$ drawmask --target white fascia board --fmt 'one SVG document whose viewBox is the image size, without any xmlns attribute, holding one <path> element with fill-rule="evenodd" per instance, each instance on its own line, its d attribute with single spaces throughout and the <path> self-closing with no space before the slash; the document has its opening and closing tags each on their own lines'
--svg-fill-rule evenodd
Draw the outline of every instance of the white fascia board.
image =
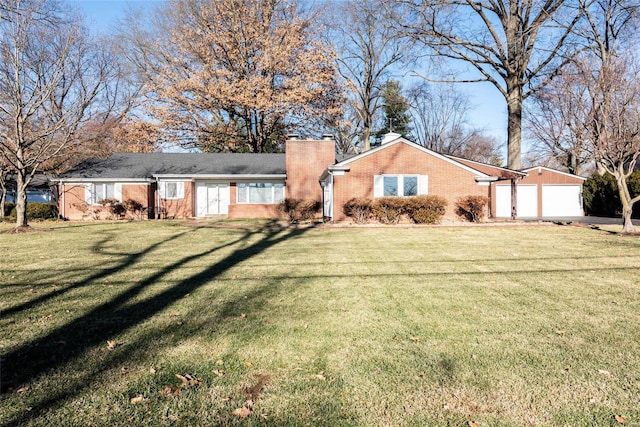
<svg viewBox="0 0 640 427">
<path fill-rule="evenodd" d="M 509 173 L 513 173 L 523 175 L 521 176 L 526 177 L 528 174 L 525 172 L 502 167 L 489 164 L 481 162 L 463 158 L 451 155 L 447 155 L 445 156 L 454 160 L 460 160 L 483 166 L 486 166 L 498 169 Z"/>
<path fill-rule="evenodd" d="M 145 183 L 150 184 L 154 180 L 149 178 L 84 178 L 77 178 L 63 179 L 65 178 L 57 180 L 61 184 L 69 185 L 78 184 L 92 183 L 111 182 L 125 184 L 143 184 Z"/>
<path fill-rule="evenodd" d="M 232 181 L 237 180 L 245 180 L 258 179 L 262 180 L 271 179 L 286 179 L 286 174 L 247 174 L 243 175 L 235 174 L 203 174 L 195 175 L 191 174 L 187 175 L 165 174 L 152 175 L 156 180 L 182 180 L 186 181 L 205 180 L 228 180 Z"/>
<path fill-rule="evenodd" d="M 528 173 L 535 171 L 539 169 L 543 169 L 550 172 L 574 178 L 578 178 L 584 181 L 588 178 L 566 172 L 561 171 L 547 167 L 543 166 L 536 166 L 530 168 L 524 169 L 522 170 Z"/>
<path fill-rule="evenodd" d="M 479 184 L 483 184 L 487 185 L 492 182 L 498 181 L 499 178 L 495 176 L 475 176 L 474 178 Z"/>
<path fill-rule="evenodd" d="M 403 138 L 398 138 L 398 139 L 391 141 L 365 152 L 336 164 L 332 167 L 346 165 L 352 162 L 360 159 L 399 143 L 403 143 L 408 145 L 435 157 L 476 175 L 488 177 L 491 176 L 467 166 L 447 156 L 443 155 Z"/>
</svg>

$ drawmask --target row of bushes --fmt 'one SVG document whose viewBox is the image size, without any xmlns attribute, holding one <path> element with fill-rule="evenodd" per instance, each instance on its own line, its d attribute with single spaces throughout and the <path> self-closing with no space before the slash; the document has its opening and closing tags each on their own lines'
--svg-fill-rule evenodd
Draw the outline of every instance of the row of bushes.
<svg viewBox="0 0 640 427">
<path fill-rule="evenodd" d="M 140 219 L 143 211 L 143 205 L 135 200 L 128 199 L 122 202 L 116 199 L 103 199 L 98 201 L 99 204 L 109 212 L 114 220 L 125 218 L 130 217 L 128 218 Z"/>
<path fill-rule="evenodd" d="M 423 195 L 404 198 L 398 197 L 384 197 L 375 199 L 363 198 L 353 198 L 346 202 L 343 207 L 343 213 L 359 224 L 366 223 L 373 219 L 384 224 L 396 224 L 405 216 L 414 223 L 427 224 L 435 224 L 440 222 L 445 213 L 447 203 L 445 199 L 441 197 L 432 195 Z"/>
<path fill-rule="evenodd" d="M 28 221 L 29 220 L 37 220 L 54 219 L 58 217 L 58 207 L 56 203 L 39 203 L 28 203 L 26 211 Z M 5 209 L 4 216 L 14 221 L 17 215 L 15 203 L 7 202 L 5 205 Z"/>
<path fill-rule="evenodd" d="M 364 198 L 352 198 L 343 207 L 343 213 L 356 223 L 361 224 L 374 220 L 384 224 L 397 224 L 404 217 L 417 224 L 437 224 L 441 221 L 446 211 L 447 202 L 444 198 L 434 195 L 423 195 L 404 198 L 398 197 L 386 197 L 374 199 Z M 468 196 L 459 199 L 456 204 L 456 214 L 470 222 L 480 222 L 484 217 L 488 199 L 481 196 Z"/>
</svg>

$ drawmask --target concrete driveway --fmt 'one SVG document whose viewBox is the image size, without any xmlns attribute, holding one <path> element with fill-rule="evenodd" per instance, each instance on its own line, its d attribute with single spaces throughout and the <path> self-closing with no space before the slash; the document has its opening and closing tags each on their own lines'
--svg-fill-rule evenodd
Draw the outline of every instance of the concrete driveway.
<svg viewBox="0 0 640 427">
<path fill-rule="evenodd" d="M 521 220 L 528 221 L 536 221 L 559 222 L 567 223 L 571 222 L 588 224 L 601 225 L 622 225 L 622 218 L 597 217 L 595 216 L 584 216 L 580 217 L 556 217 L 534 218 L 524 218 Z M 632 219 L 632 223 L 637 226 L 640 226 L 640 219 Z"/>
</svg>

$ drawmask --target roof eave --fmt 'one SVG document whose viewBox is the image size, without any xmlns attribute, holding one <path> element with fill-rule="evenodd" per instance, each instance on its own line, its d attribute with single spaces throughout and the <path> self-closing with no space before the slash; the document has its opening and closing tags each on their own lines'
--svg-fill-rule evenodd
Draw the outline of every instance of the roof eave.
<svg viewBox="0 0 640 427">
<path fill-rule="evenodd" d="M 203 179 L 216 180 L 227 180 L 250 179 L 286 179 L 286 174 L 156 174 L 152 175 L 155 179 L 166 180 L 176 179 L 189 180 L 199 180 Z"/>
<path fill-rule="evenodd" d="M 130 183 L 149 183 L 155 181 L 151 178 L 103 178 L 105 177 L 97 178 L 85 177 L 81 178 L 73 177 L 68 178 L 60 178 L 56 180 L 58 182 L 62 184 L 67 183 L 84 183 L 107 182 Z"/>
</svg>

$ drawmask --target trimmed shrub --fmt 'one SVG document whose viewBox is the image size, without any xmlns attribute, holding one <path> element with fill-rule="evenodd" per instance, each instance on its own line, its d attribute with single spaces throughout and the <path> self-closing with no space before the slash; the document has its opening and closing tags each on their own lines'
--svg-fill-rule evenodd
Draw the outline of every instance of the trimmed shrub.
<svg viewBox="0 0 640 427">
<path fill-rule="evenodd" d="M 355 223 L 359 224 L 363 224 L 368 223 L 371 218 L 373 214 L 373 204 L 371 199 L 365 198 L 352 198 L 346 202 L 343 206 L 343 213 L 347 216 L 351 218 Z"/>
<path fill-rule="evenodd" d="M 316 214 L 321 210 L 322 206 L 321 202 L 315 200 L 309 199 L 305 199 L 300 202 L 298 208 L 299 216 L 300 220 L 305 221 L 309 221 L 315 218 Z"/>
<path fill-rule="evenodd" d="M 4 216 L 11 216 L 11 214 L 13 210 L 15 207 L 15 203 L 11 202 L 5 202 L 4 212 Z"/>
<path fill-rule="evenodd" d="M 473 196 L 468 196 L 459 198 L 456 203 L 456 214 L 470 222 L 481 222 L 485 215 L 485 209 L 488 203 L 488 198 L 484 196 Z"/>
<path fill-rule="evenodd" d="M 383 197 L 374 200 L 372 207 L 373 215 L 378 221 L 384 224 L 397 224 L 400 220 L 403 213 L 405 213 L 407 203 L 406 200 L 400 197 Z"/>
<path fill-rule="evenodd" d="M 128 200 L 123 201 L 122 205 L 126 212 L 130 214 L 133 218 L 136 218 L 141 219 L 141 214 L 143 209 L 143 205 L 137 201 L 130 199 L 126 199 Z"/>
<path fill-rule="evenodd" d="M 27 203 L 27 212 L 26 212 L 28 220 L 37 220 L 54 219 L 58 217 L 58 207 L 56 203 L 39 203 L 33 202 L 31 203 Z M 17 211 L 14 203 L 11 203 L 9 215 L 14 220 L 17 216 Z M 8 209 L 5 205 L 5 211 Z"/>
<path fill-rule="evenodd" d="M 298 221 L 308 221 L 313 219 L 319 211 L 321 207 L 321 203 L 315 200 L 307 199 L 294 199 L 288 198 L 277 204 L 277 209 L 286 216 L 290 223 L 294 223 Z"/>
<path fill-rule="evenodd" d="M 109 199 L 102 199 L 97 202 L 100 205 L 108 209 L 111 214 L 113 219 L 118 219 L 122 217 L 126 212 L 126 210 L 122 203 L 120 203 L 117 199 L 113 199 L 107 198 Z"/>
<path fill-rule="evenodd" d="M 446 207 L 447 203 L 445 199 L 439 196 L 433 195 L 422 195 L 410 197 L 405 199 L 405 212 L 410 219 L 415 223 L 420 224 L 436 224 L 440 222 L 446 211 Z"/>
</svg>

